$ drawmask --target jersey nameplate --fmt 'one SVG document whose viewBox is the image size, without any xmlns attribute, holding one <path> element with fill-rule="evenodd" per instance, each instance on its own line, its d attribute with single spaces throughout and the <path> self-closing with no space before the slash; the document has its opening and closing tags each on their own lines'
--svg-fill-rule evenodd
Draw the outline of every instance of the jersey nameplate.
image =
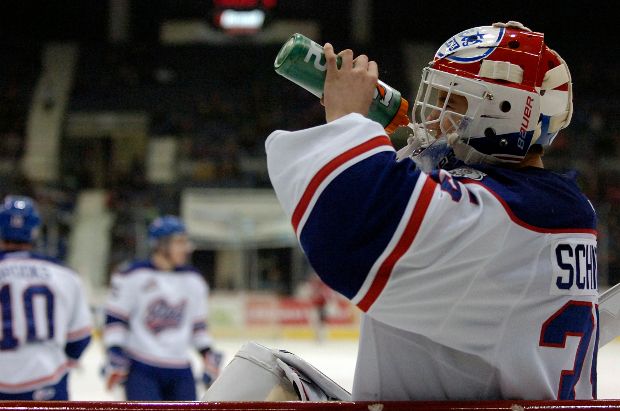
<svg viewBox="0 0 620 411">
<path fill-rule="evenodd" d="M 550 295 L 597 295 L 597 270 L 596 241 L 585 239 L 566 239 L 559 240 L 552 244 L 551 251 L 551 260 L 553 272 L 550 290 Z"/>
</svg>

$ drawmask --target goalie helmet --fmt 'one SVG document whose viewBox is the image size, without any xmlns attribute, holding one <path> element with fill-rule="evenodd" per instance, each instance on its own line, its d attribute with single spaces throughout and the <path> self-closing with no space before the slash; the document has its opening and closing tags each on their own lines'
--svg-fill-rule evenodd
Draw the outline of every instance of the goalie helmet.
<svg viewBox="0 0 620 411">
<path fill-rule="evenodd" d="M 20 243 L 32 243 L 36 238 L 41 221 L 38 211 L 32 198 L 24 196 L 9 195 L 5 197 L 4 202 L 0 211 L 0 237 L 5 241 Z"/>
<path fill-rule="evenodd" d="M 436 139 L 443 139 L 446 146 L 451 147 L 458 159 L 468 164 L 481 163 L 519 163 L 525 156 L 532 145 L 549 146 L 560 130 L 569 124 L 572 114 L 572 87 L 569 69 L 560 56 L 546 45 L 542 33 L 533 32 L 518 22 L 511 21 L 466 30 L 452 37 L 440 47 L 429 66 L 423 70 L 422 79 L 415 101 L 412 115 L 415 123 L 414 131 L 419 141 L 434 143 Z M 464 112 L 453 109 L 452 102 L 459 99 L 466 102 Z"/>
</svg>

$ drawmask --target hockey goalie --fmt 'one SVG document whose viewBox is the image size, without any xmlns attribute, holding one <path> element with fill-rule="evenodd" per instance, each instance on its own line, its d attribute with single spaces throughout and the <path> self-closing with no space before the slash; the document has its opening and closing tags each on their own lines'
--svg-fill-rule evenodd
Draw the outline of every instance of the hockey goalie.
<svg viewBox="0 0 620 411">
<path fill-rule="evenodd" d="M 596 398 L 596 362 L 599 339 L 596 214 L 592 206 L 572 177 L 544 169 L 543 154 L 572 117 L 572 85 L 568 66 L 558 54 L 548 47 L 544 35 L 513 21 L 464 30 L 444 43 L 424 71 L 413 109 L 408 145 L 397 153 L 382 127 L 366 117 L 378 77 L 377 63 L 346 49 L 337 55 L 330 44 L 325 44 L 326 76 L 323 99 L 327 124 L 305 130 L 272 132 L 266 142 L 269 175 L 278 198 L 292 225 L 309 262 L 324 282 L 348 298 L 363 311 L 359 348 L 351 398 L 356 401 L 393 400 L 480 400 L 503 399 L 560 400 Z M 267 359 L 263 364 L 256 355 L 238 355 L 221 377 L 247 362 L 254 364 L 256 399 L 291 398 L 348 399 L 348 394 L 320 373 L 282 351 L 266 350 Z M 206 400 L 220 400 L 224 391 L 217 382 L 207 394 Z M 256 346 L 247 346 L 244 351 L 252 354 Z M 294 384 L 273 384 L 284 379 Z"/>
</svg>

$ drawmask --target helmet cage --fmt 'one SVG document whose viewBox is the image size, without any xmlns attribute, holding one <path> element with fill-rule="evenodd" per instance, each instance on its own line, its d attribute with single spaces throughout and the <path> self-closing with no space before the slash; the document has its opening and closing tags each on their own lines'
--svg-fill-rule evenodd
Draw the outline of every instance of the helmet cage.
<svg viewBox="0 0 620 411">
<path fill-rule="evenodd" d="M 522 160 L 536 137 L 537 126 L 539 117 L 540 95 L 534 90 L 528 90 L 466 77 L 456 74 L 428 67 L 423 70 L 422 79 L 414 104 L 413 113 L 414 121 L 420 124 L 425 132 L 436 137 L 447 136 L 449 144 L 459 142 L 470 145 L 473 149 L 492 156 L 501 162 L 517 163 Z M 466 97 L 467 109 L 465 113 L 458 113 L 448 107 L 451 95 Z M 436 103 L 441 92 L 446 96 L 441 107 Z"/>
<path fill-rule="evenodd" d="M 455 133 L 461 138 L 471 137 L 470 128 L 480 116 L 481 108 L 485 100 L 490 94 L 489 87 L 483 83 L 448 73 L 425 67 L 422 74 L 422 78 L 414 104 L 413 114 L 414 122 L 420 124 L 425 132 L 437 138 Z M 459 113 L 449 108 L 450 100 L 453 95 L 463 96 L 467 101 L 467 109 L 465 113 Z M 441 106 L 437 104 L 441 102 Z"/>
<path fill-rule="evenodd" d="M 445 137 L 446 144 L 453 148 L 457 158 L 469 164 L 480 163 L 520 163 L 534 143 L 545 147 L 551 144 L 559 131 L 569 125 L 572 114 L 572 83 L 569 69 L 563 59 L 545 44 L 543 33 L 533 32 L 518 22 L 510 21 L 465 30 L 446 41 L 436 53 L 433 60 L 423 72 L 422 79 L 412 110 L 413 128 L 416 137 L 415 150 L 428 146 L 433 139 Z M 451 96 L 458 95 L 467 98 L 467 110 L 463 109 L 463 101 L 457 101 L 458 110 L 466 113 L 458 113 L 443 101 L 436 98 L 440 94 L 448 102 Z"/>
</svg>

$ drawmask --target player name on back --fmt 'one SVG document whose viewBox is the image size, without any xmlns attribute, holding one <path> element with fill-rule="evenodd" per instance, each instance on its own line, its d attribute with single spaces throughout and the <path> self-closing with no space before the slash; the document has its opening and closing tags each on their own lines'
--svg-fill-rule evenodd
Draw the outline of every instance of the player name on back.
<svg viewBox="0 0 620 411">
<path fill-rule="evenodd" d="M 588 239 L 562 239 L 553 243 L 551 249 L 551 260 L 553 269 L 553 273 L 550 291 L 552 295 L 597 295 L 597 270 L 596 241 Z"/>
<path fill-rule="evenodd" d="M 19 266 L 15 265 L 11 266 L 6 266 L 0 267 L 0 280 L 8 278 L 39 279 L 45 280 L 50 278 L 50 273 L 48 269 L 44 265 L 40 264 L 26 264 Z"/>
</svg>

